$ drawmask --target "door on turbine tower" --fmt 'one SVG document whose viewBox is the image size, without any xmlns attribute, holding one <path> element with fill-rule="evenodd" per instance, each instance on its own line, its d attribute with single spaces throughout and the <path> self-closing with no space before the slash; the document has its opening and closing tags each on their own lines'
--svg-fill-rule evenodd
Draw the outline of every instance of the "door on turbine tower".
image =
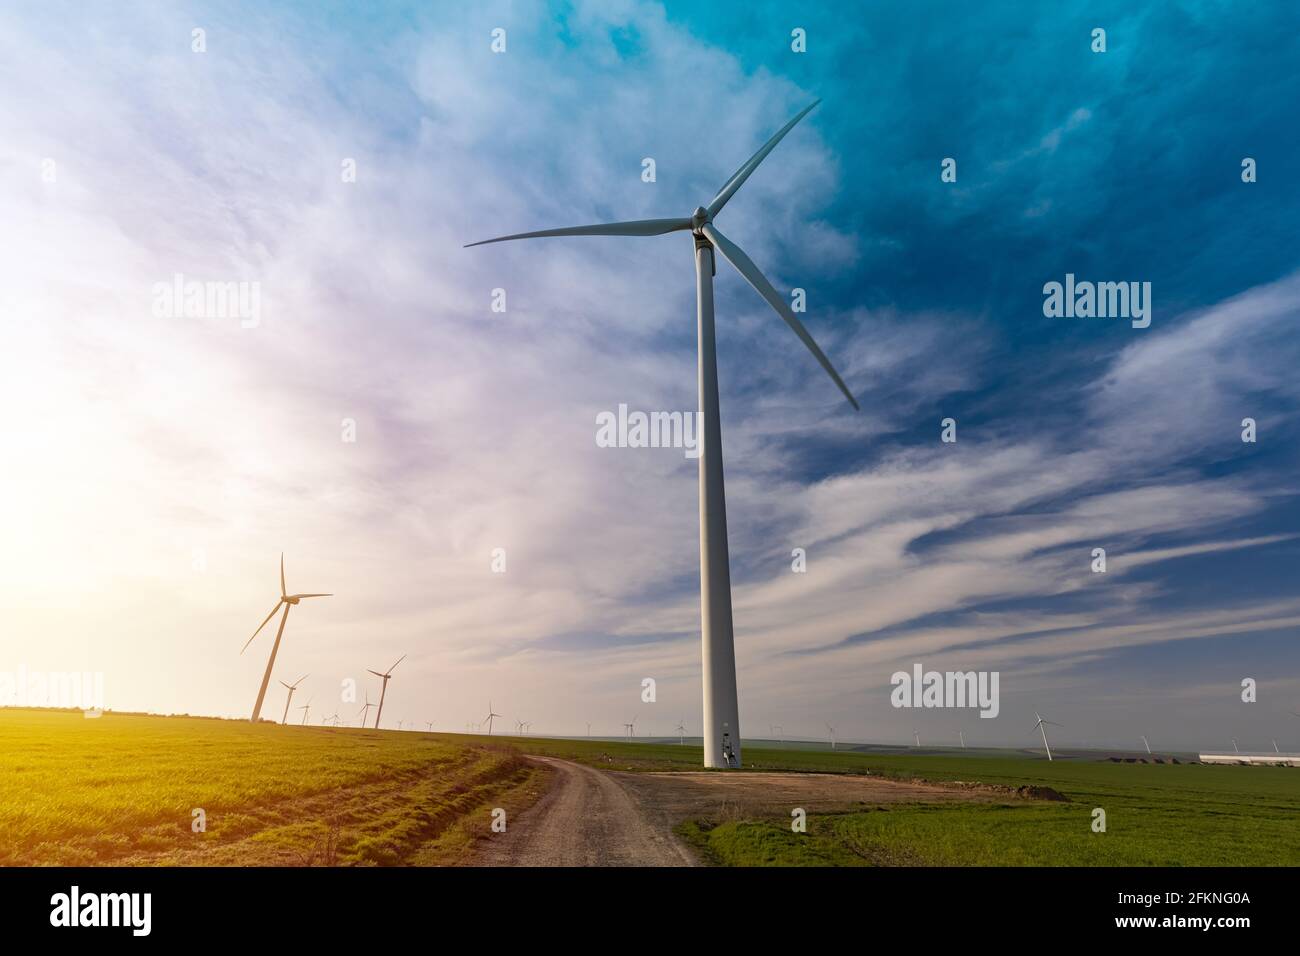
<svg viewBox="0 0 1300 956">
<path fill-rule="evenodd" d="M 722 741 L 722 751 L 724 759 L 728 768 L 736 766 L 736 761 L 730 737 L 729 732 L 724 731 Z"/>
</svg>

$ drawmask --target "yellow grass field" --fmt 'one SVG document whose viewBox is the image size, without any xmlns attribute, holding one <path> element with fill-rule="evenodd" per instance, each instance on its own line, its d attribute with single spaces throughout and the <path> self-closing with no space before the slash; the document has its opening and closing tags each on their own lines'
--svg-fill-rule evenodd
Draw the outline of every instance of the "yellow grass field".
<svg viewBox="0 0 1300 956">
<path fill-rule="evenodd" d="M 476 838 L 488 834 L 494 806 L 515 813 L 537 799 L 543 771 L 507 748 L 448 741 L 431 734 L 259 724 L 229 720 L 112 714 L 89 720 L 79 712 L 46 711 L 0 708 L 0 865 L 437 865 L 461 862 L 471 853 Z M 205 828 L 195 831 L 200 810 Z"/>
</svg>

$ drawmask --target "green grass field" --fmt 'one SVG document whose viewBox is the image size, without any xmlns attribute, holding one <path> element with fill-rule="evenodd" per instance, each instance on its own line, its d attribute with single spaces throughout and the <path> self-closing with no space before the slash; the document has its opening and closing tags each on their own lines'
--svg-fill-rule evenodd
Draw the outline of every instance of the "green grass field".
<svg viewBox="0 0 1300 956">
<path fill-rule="evenodd" d="M 108 714 L 91 720 L 78 713 L 0 708 L 0 864 L 257 865 L 415 865 L 465 862 L 496 805 L 517 813 L 536 799 L 544 784 L 543 771 L 521 759 L 524 753 L 566 758 L 611 771 L 701 770 L 701 748 L 690 744 L 438 734 L 288 726 L 195 718 Z M 850 807 L 841 812 L 809 814 L 807 834 L 792 833 L 788 816 L 757 819 L 716 818 L 684 821 L 678 829 L 706 862 L 718 865 L 1300 865 L 1300 771 L 1288 768 L 1125 764 L 1080 760 L 1052 762 L 1004 752 L 909 755 L 746 744 L 746 769 L 853 773 L 998 788 L 987 802 Z M 1053 788 L 1068 802 L 1014 799 L 1007 791 L 1027 785 Z M 1106 811 L 1107 832 L 1092 832 L 1092 811 Z M 206 831 L 191 829 L 196 807 L 206 814 Z"/>
<path fill-rule="evenodd" d="M 998 752 L 954 752 L 950 755 L 876 754 L 813 748 L 783 749 L 746 744 L 745 769 L 877 774 L 896 779 L 972 784 L 1014 789 L 1025 785 L 1050 787 L 1068 799 L 1064 803 L 1029 800 L 974 804 L 891 806 L 809 816 L 807 834 L 793 834 L 788 817 L 766 820 L 710 820 L 686 822 L 678 831 L 711 863 L 726 865 L 1018 865 L 1117 866 L 1300 865 L 1300 769 L 1217 765 L 1127 764 L 1093 760 L 1048 760 Z M 609 769 L 641 771 L 702 768 L 702 748 L 678 743 L 502 738 L 528 752 L 562 757 Z M 1106 833 L 1092 832 L 1094 807 L 1106 812 Z"/>
<path fill-rule="evenodd" d="M 109 715 L 87 720 L 79 712 L 0 709 L 0 865 L 57 864 L 386 864 L 455 862 L 489 821 L 492 805 L 525 806 L 539 789 L 539 772 L 505 747 L 451 743 L 422 734 L 287 726 L 194 718 Z M 204 810 L 206 831 L 193 831 L 194 809 Z"/>
</svg>

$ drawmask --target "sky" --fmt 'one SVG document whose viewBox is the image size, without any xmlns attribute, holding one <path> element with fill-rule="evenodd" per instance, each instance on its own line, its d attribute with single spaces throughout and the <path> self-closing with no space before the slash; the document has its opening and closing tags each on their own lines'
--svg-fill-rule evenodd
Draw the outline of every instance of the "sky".
<svg viewBox="0 0 1300 956">
<path fill-rule="evenodd" d="M 461 248 L 489 236 L 586 222 L 690 215 L 778 128 L 815 98 L 823 102 L 774 151 L 717 218 L 780 290 L 806 290 L 805 322 L 863 406 L 855 413 L 776 315 L 725 265 L 716 278 L 717 331 L 742 733 L 868 741 L 1032 745 L 1035 709 L 1058 722 L 1061 744 L 1180 749 L 1300 749 L 1300 506 L 1296 451 L 1300 428 L 1300 132 L 1300 14 L 1290 4 L 954 3 L 662 4 L 615 2 L 428 4 L 36 4 L 0 11 L 0 401 L 0 671 L 101 671 L 109 708 L 238 717 L 250 712 L 274 632 L 239 650 L 276 600 L 281 551 L 290 590 L 333 593 L 293 609 L 273 676 L 303 682 L 314 715 L 357 721 L 343 682 L 377 695 L 376 671 L 405 654 L 387 691 L 384 720 L 459 731 L 493 709 L 542 733 L 615 735 L 634 717 L 640 734 L 698 733 L 701 712 L 696 461 L 674 448 L 599 448 L 594 436 L 601 411 L 695 408 L 695 289 L 690 238 L 564 239 Z M 1000 715 L 891 707 L 890 674 L 913 667 L 1000 673 Z M 1045 316 L 1044 283 L 1081 280 L 1150 282 L 1153 321 Z M 170 314 L 157 300 L 176 277 L 257 288 L 258 316 Z M 278 718 L 284 694 L 274 683 L 264 712 Z"/>
</svg>

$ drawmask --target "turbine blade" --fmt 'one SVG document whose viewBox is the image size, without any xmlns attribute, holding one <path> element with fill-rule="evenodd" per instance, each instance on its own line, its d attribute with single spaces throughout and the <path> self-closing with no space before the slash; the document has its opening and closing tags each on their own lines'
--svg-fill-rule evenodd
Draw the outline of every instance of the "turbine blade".
<svg viewBox="0 0 1300 956">
<path fill-rule="evenodd" d="M 407 655 L 404 654 L 387 670 L 390 675 L 393 669 L 394 670 L 397 665 L 401 663 Z"/>
<path fill-rule="evenodd" d="M 728 239 L 711 223 L 706 223 L 701 230 L 713 244 L 783 319 L 810 351 L 835 383 L 855 410 L 859 410 L 859 405 L 834 367 L 786 302 L 756 266 L 742 250 Z"/>
<path fill-rule="evenodd" d="M 386 675 L 376 671 L 372 670 L 368 670 L 368 672 L 376 676 L 380 676 L 382 678 L 386 676 Z"/>
<path fill-rule="evenodd" d="M 309 674 L 304 674 L 299 680 L 295 682 L 293 686 L 296 688 L 299 684 L 309 676 Z"/>
<path fill-rule="evenodd" d="M 800 112 L 770 139 L 765 145 L 740 167 L 724 185 L 706 208 L 711 218 L 717 215 L 734 194 L 758 166 L 792 128 L 805 116 L 820 103 L 820 98 Z"/>
<path fill-rule="evenodd" d="M 271 611 L 253 634 L 241 649 L 241 656 L 243 652 L 271 619 L 280 608 L 284 601 L 278 601 Z"/>
<path fill-rule="evenodd" d="M 299 594 L 293 595 L 290 597 L 299 598 L 310 598 L 328 596 L 335 596 L 331 593 L 307 593 L 305 594 Z"/>
<path fill-rule="evenodd" d="M 287 596 L 287 588 L 285 583 L 284 554 L 282 551 L 281 560 L 281 566 L 280 571 L 281 581 L 282 597 Z"/>
<path fill-rule="evenodd" d="M 655 219 L 596 224 L 537 231 L 509 235 L 467 244 L 464 248 L 499 242 L 529 238 L 577 236 L 656 236 L 675 231 L 684 231 L 693 228 L 691 219 Z"/>
</svg>

